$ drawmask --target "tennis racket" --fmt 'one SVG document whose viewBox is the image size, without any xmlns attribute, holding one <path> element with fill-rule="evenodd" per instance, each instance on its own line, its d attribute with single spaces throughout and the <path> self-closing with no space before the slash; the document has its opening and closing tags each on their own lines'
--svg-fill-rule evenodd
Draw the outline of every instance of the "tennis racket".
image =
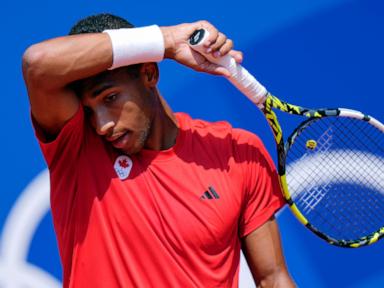
<svg viewBox="0 0 384 288">
<path fill-rule="evenodd" d="M 284 197 L 291 210 L 301 223 L 315 234 L 329 243 L 337 246 L 354 248 L 372 244 L 384 236 L 384 125 L 372 117 L 351 109 L 309 109 L 287 103 L 273 95 L 229 55 L 216 59 L 210 54 L 205 53 L 204 43 L 208 36 L 208 31 L 201 29 L 194 32 L 189 39 L 190 47 L 200 53 L 212 62 L 225 67 L 232 75 L 227 79 L 261 109 L 271 127 L 277 147 L 278 159 L 278 172 Z M 305 117 L 284 143 L 283 133 L 273 108 L 284 112 Z"/>
</svg>

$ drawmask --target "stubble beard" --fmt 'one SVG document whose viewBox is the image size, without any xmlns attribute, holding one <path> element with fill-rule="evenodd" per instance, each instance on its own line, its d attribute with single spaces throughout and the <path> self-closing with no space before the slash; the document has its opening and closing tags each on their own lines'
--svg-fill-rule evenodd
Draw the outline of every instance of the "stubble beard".
<svg viewBox="0 0 384 288">
<path fill-rule="evenodd" d="M 152 121 L 148 119 L 147 123 L 145 125 L 144 130 L 141 131 L 139 136 L 138 143 L 139 141 L 139 145 L 142 149 L 145 145 L 147 140 L 148 140 L 151 130 L 152 125 Z"/>
<path fill-rule="evenodd" d="M 140 152 L 145 146 L 151 133 L 152 129 L 152 122 L 154 122 L 150 119 L 148 119 L 144 125 L 144 129 L 141 131 L 139 133 L 137 141 L 137 147 L 134 152 L 130 154 L 132 154 Z"/>
</svg>

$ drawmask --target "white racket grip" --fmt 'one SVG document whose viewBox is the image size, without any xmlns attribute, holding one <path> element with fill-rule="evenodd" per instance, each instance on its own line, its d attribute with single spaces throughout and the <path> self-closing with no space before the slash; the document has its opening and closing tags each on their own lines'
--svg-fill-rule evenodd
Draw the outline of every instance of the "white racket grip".
<svg viewBox="0 0 384 288">
<path fill-rule="evenodd" d="M 206 29 L 198 29 L 191 37 L 189 43 L 191 48 L 203 55 L 205 58 L 211 62 L 224 67 L 228 70 L 231 76 L 227 79 L 236 87 L 255 104 L 260 108 L 264 108 L 265 99 L 266 99 L 267 92 L 266 88 L 255 79 L 246 69 L 236 62 L 232 56 L 228 54 L 218 58 L 213 57 L 213 55 L 209 53 L 205 53 L 207 48 L 204 45 L 205 41 L 208 39 L 209 33 Z"/>
</svg>

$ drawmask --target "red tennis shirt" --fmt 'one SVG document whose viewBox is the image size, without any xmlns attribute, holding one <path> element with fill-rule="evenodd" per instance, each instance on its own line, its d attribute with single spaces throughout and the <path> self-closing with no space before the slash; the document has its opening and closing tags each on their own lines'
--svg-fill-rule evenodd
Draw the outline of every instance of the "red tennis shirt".
<svg viewBox="0 0 384 288">
<path fill-rule="evenodd" d="M 109 287 L 238 287 L 240 239 L 259 227 L 283 205 L 274 165 L 260 140 L 253 134 L 244 130 L 232 128 L 227 122 L 210 123 L 200 120 L 194 120 L 184 113 L 176 113 L 179 124 L 179 131 L 175 146 L 165 151 L 144 150 L 129 157 L 114 149 L 98 135 L 85 119 L 81 107 L 74 117 L 68 122 L 54 141 L 46 143 L 37 131 L 41 147 L 50 171 L 51 189 L 51 207 L 63 269 L 64 287 Z"/>
</svg>

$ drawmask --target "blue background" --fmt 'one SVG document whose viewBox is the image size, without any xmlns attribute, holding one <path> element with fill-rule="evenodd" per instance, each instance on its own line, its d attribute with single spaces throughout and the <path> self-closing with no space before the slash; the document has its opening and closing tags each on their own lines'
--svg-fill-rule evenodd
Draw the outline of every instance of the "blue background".
<svg viewBox="0 0 384 288">
<path fill-rule="evenodd" d="M 153 24 L 170 25 L 202 19 L 209 20 L 234 40 L 236 48 L 244 52 L 244 65 L 273 93 L 290 102 L 311 107 L 345 107 L 358 109 L 384 121 L 382 84 L 384 61 L 384 2 L 377 0 L 303 0 L 235 1 L 231 2 L 215 1 L 122 1 L 73 0 L 61 1 L 7 1 L 2 1 L 0 13 L 1 35 L 1 108 L 2 138 L 0 151 L 2 166 L 1 173 L 0 232 L 10 210 L 21 192 L 39 172 L 45 169 L 45 164 L 32 130 L 29 115 L 29 104 L 21 73 L 21 57 L 24 50 L 30 45 L 45 39 L 66 34 L 71 26 L 79 19 L 91 14 L 109 12 L 125 17 L 137 26 Z M 286 258 L 291 273 L 300 287 L 384 287 L 384 266 L 382 265 L 384 242 L 356 250 L 336 248 L 315 237 L 295 220 L 287 209 L 278 216 Z M 263 117 L 251 103 L 222 78 L 195 72 L 166 59 L 160 65 L 161 72 L 160 91 L 175 111 L 185 111 L 196 117 L 212 120 L 226 119 L 235 126 L 248 129 L 262 136 L 271 154 L 275 153 L 273 139 Z M 61 271 L 50 214 L 47 214 L 38 227 L 30 247 L 28 261 L 40 267 L 61 280 Z M 291 119 L 287 119 L 289 127 L 293 128 Z"/>
</svg>

